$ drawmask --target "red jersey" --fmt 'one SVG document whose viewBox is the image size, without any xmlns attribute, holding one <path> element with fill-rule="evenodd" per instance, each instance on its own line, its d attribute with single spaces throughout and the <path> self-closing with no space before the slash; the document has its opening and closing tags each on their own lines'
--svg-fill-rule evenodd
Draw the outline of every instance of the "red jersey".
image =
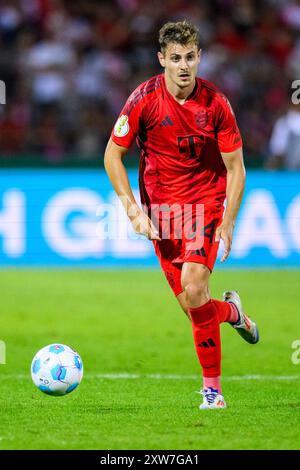
<svg viewBox="0 0 300 470">
<path fill-rule="evenodd" d="M 164 73 L 150 79 L 142 84 L 131 94 L 122 110 L 112 133 L 112 140 L 118 145 L 129 148 L 136 138 L 141 152 L 140 171 L 140 184 L 141 200 L 143 204 L 181 204 L 204 203 L 210 205 L 223 204 L 226 194 L 226 170 L 220 152 L 231 152 L 241 147 L 242 141 L 232 109 L 226 97 L 210 82 L 197 77 L 194 92 L 183 104 L 178 103 L 166 88 Z"/>
</svg>

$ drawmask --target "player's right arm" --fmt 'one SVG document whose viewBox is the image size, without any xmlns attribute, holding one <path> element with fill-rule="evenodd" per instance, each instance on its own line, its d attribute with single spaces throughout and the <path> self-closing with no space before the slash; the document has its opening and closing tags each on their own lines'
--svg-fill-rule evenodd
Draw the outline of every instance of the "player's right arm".
<svg viewBox="0 0 300 470">
<path fill-rule="evenodd" d="M 104 158 L 104 163 L 107 174 L 116 192 L 119 197 L 136 233 L 142 234 L 143 235 L 150 239 L 160 240 L 157 230 L 150 219 L 139 206 L 136 201 L 129 181 L 126 169 L 123 163 L 123 159 L 128 151 L 128 148 L 118 145 L 110 138 L 107 145 Z"/>
</svg>

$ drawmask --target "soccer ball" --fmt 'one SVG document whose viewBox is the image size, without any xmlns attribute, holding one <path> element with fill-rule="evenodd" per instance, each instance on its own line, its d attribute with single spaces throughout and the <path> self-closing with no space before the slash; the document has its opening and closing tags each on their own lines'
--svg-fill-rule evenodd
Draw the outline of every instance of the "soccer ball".
<svg viewBox="0 0 300 470">
<path fill-rule="evenodd" d="M 55 396 L 61 396 L 72 392 L 79 384 L 83 375 L 83 364 L 81 358 L 78 353 L 68 346 L 61 344 L 51 344 L 40 349 L 33 358 L 31 366 L 31 376 L 34 383 L 41 391 L 47 394 Z"/>
</svg>

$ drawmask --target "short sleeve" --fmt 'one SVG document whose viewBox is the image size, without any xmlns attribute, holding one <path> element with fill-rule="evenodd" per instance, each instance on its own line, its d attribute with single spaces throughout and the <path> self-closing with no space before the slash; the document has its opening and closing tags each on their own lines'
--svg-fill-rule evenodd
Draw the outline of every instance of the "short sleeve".
<svg viewBox="0 0 300 470">
<path fill-rule="evenodd" d="M 112 140 L 117 144 L 126 148 L 130 147 L 139 133 L 140 129 L 140 124 L 142 116 L 142 111 L 144 106 L 144 102 L 142 94 L 137 90 L 129 97 L 116 122 L 113 129 L 111 136 Z"/>
<path fill-rule="evenodd" d="M 217 139 L 220 152 L 231 152 L 238 149 L 242 146 L 242 140 L 241 136 L 235 117 L 234 113 L 230 104 L 227 98 L 222 94 L 219 100 L 218 99 L 219 104 L 217 124 Z"/>
</svg>

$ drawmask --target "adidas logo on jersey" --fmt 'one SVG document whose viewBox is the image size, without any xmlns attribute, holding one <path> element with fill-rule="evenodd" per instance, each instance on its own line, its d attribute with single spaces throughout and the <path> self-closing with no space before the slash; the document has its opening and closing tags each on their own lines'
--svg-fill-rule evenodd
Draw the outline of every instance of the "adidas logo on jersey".
<svg viewBox="0 0 300 470">
<path fill-rule="evenodd" d="M 163 121 L 159 124 L 159 128 L 160 127 L 171 125 L 175 125 L 174 124 L 169 116 L 167 115 Z"/>
</svg>

